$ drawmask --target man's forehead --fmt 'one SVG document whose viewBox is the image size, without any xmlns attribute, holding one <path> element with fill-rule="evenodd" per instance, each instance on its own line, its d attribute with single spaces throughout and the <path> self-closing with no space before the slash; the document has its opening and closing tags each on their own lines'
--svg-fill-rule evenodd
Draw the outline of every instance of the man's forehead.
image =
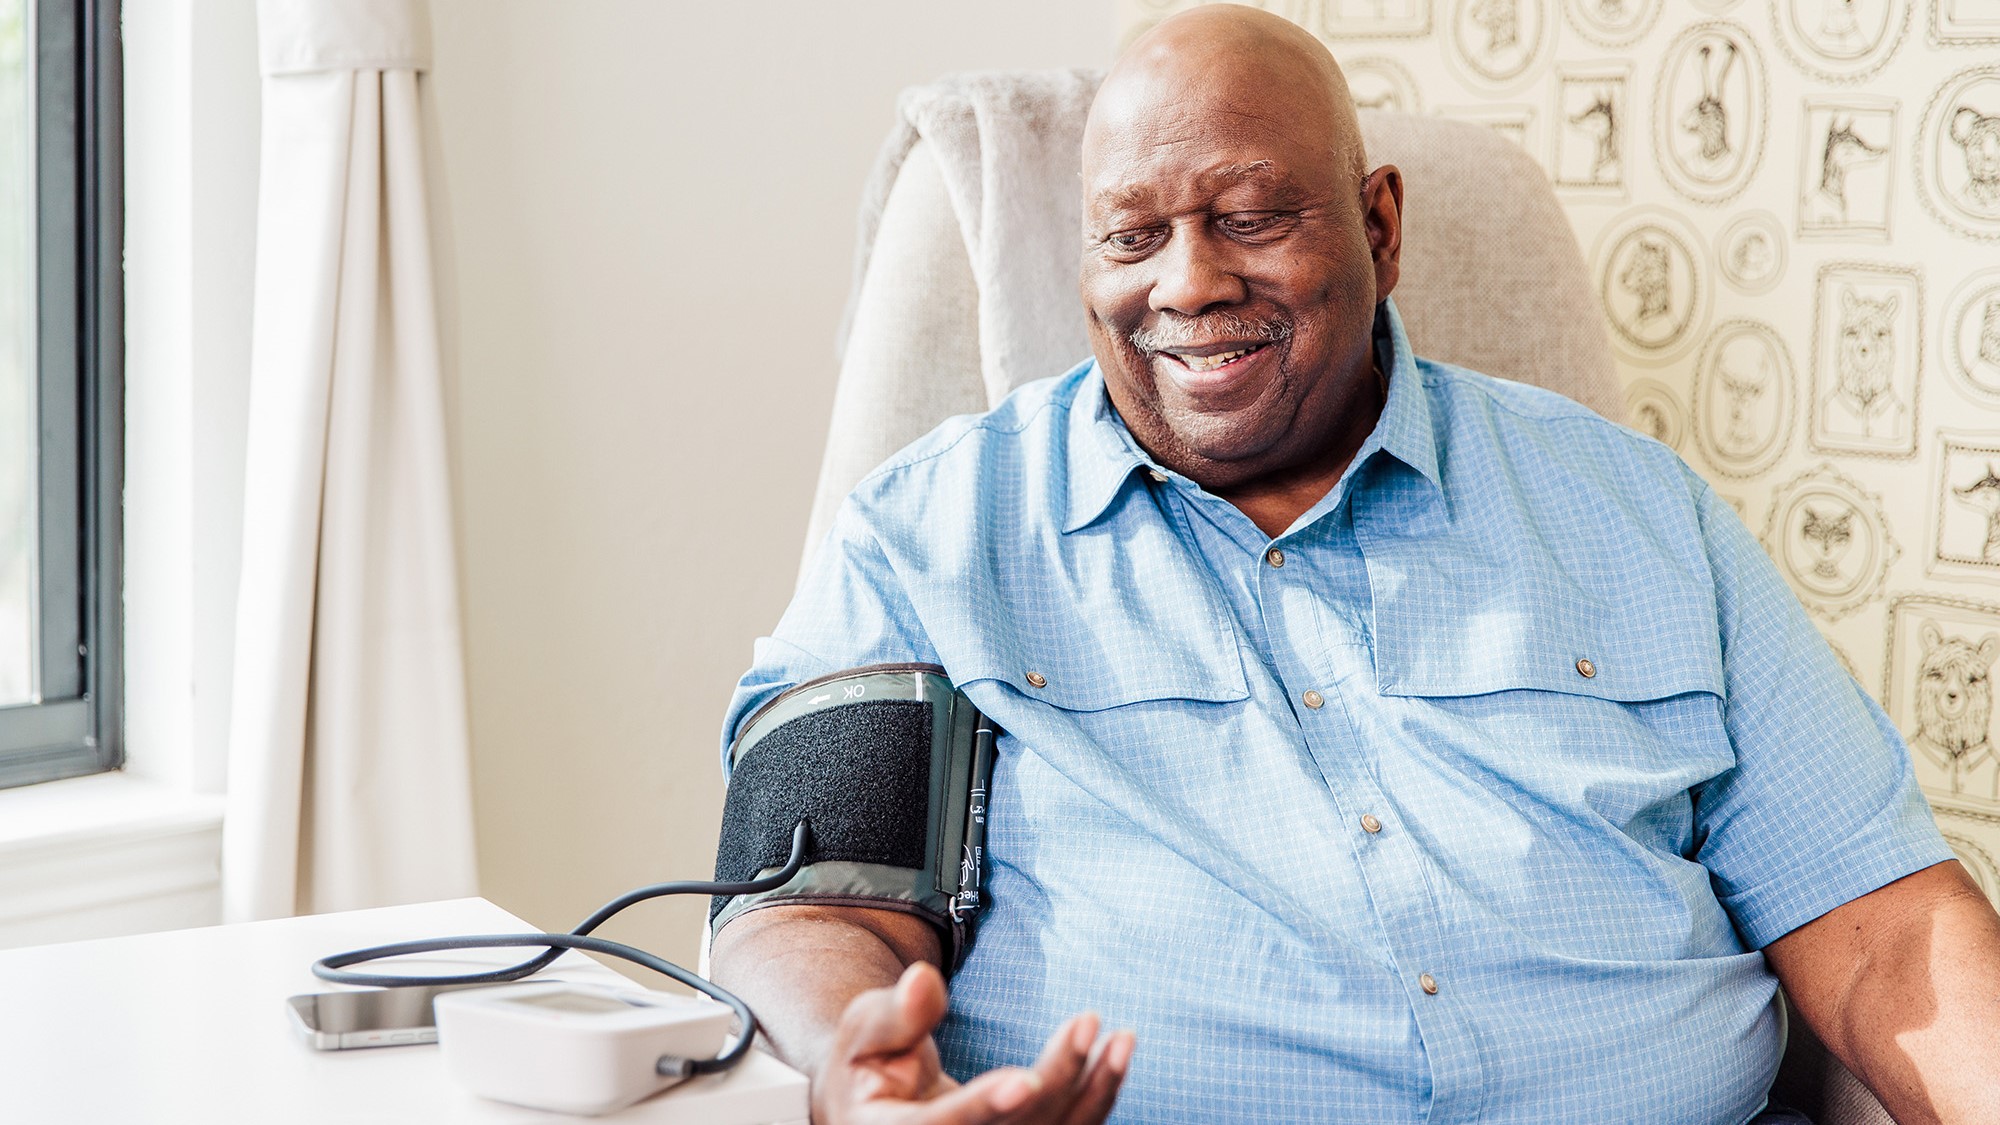
<svg viewBox="0 0 2000 1125">
<path fill-rule="evenodd" d="M 1093 212 L 1110 212 L 1144 207 L 1177 198 L 1212 198 L 1236 188 L 1252 187 L 1286 199 L 1305 194 L 1304 185 L 1278 162 L 1268 159 L 1231 160 L 1191 169 L 1168 162 L 1144 164 L 1118 169 L 1100 166 L 1095 181 L 1087 185 L 1087 204 Z"/>
<path fill-rule="evenodd" d="M 1338 126 L 1324 107 L 1303 103 L 1297 98 L 1232 89 L 1228 83 L 1175 81 L 1157 71 L 1135 75 L 1101 95 L 1083 137 L 1084 206 L 1098 213 L 1165 198 L 1209 197 L 1236 188 L 1268 189 L 1289 194 L 1324 194 L 1337 170 Z"/>
</svg>

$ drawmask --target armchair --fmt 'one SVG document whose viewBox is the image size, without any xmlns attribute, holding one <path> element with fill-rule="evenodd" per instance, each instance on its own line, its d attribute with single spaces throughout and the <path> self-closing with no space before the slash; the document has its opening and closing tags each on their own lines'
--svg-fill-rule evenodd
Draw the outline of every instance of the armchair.
<svg viewBox="0 0 2000 1125">
<path fill-rule="evenodd" d="M 807 537 L 809 553 L 822 539 L 843 496 L 874 466 L 951 414 L 984 411 L 1020 381 L 1058 373 L 1090 351 L 1076 288 L 1080 204 L 1076 173 L 1084 113 L 1099 76 L 1080 72 L 970 74 L 904 92 L 899 125 L 884 150 L 866 201 L 830 430 Z M 1624 419 L 1624 397 L 1603 331 L 1600 307 L 1569 224 L 1542 169 L 1519 147 L 1480 126 L 1446 119 L 1364 110 L 1359 116 L 1370 165 L 1399 165 L 1407 187 L 1401 277 L 1394 295 L 1417 353 L 1556 390 L 1615 420 Z M 1823 1125 L 1889 1125 L 1888 1114 L 1800 1023 L 1795 1021 L 1778 1085 L 1781 1097 Z"/>
</svg>

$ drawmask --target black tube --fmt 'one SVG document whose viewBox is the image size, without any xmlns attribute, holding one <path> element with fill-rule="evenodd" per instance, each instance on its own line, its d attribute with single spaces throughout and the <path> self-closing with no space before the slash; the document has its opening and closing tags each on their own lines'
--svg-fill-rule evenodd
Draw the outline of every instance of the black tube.
<svg viewBox="0 0 2000 1125">
<path fill-rule="evenodd" d="M 787 864 L 772 874 L 744 882 L 676 881 L 635 889 L 602 906 L 571 932 L 474 935 L 393 943 L 331 955 L 312 964 L 314 976 L 333 983 L 383 987 L 496 984 L 518 980 L 546 967 L 570 948 L 606 954 L 647 967 L 731 1007 L 739 1020 L 738 1040 L 714 1059 L 692 1061 L 692 1073 L 711 1073 L 729 1068 L 742 1059 L 758 1031 L 755 1016 L 740 998 L 684 968 L 632 946 L 589 936 L 590 932 L 626 908 L 649 899 L 677 894 L 726 895 L 755 894 L 777 889 L 790 881 L 802 866 L 810 839 L 810 822 L 801 819 L 795 827 Z M 348 971 L 348 966 L 381 959 L 424 953 L 480 948 L 546 946 L 541 955 L 510 967 L 478 973 L 443 975 L 378 974 Z"/>
</svg>

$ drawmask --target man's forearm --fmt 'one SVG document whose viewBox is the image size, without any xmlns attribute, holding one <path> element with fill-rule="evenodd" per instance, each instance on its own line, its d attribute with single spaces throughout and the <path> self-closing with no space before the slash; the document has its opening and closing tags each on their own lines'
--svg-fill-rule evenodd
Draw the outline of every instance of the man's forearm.
<svg viewBox="0 0 2000 1125">
<path fill-rule="evenodd" d="M 772 1052 L 816 1081 L 843 1012 L 853 998 L 866 990 L 894 985 L 905 968 L 918 959 L 938 963 L 942 957 L 935 932 L 921 920 L 879 911 L 857 911 L 840 907 L 774 906 L 746 913 L 731 922 L 718 934 L 711 955 L 711 974 L 716 983 L 742 997 L 757 1014 Z"/>
<path fill-rule="evenodd" d="M 2000 1122 L 2000 1086 L 1993 1077 L 2000 1069 L 2000 918 L 1957 864 L 1946 862 L 1888 887 L 1896 917 L 1844 918 L 1841 912 L 1868 902 L 1870 895 L 1809 925 L 1830 924 L 1824 950 L 1782 949 L 1792 934 L 1767 950 L 1799 1009 L 1831 1050 L 1875 1092 L 1898 1122 Z M 1802 958 L 1845 958 L 1839 972 L 1813 973 Z M 1825 984 L 1800 987 L 1808 979 Z"/>
</svg>

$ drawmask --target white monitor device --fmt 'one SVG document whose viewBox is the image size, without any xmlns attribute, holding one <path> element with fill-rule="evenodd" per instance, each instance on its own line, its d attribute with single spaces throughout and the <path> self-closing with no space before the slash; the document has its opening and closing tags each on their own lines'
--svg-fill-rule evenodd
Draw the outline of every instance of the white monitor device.
<svg viewBox="0 0 2000 1125">
<path fill-rule="evenodd" d="M 734 1023 L 731 1009 L 703 998 L 562 982 L 548 982 L 451 992 L 438 996 L 434 1005 L 438 1037 L 447 1071 L 455 1080 L 483 1097 L 545 1110 L 590 1115 L 612 1112 L 662 1091 L 660 1107 L 687 1111 L 664 1119 L 718 1125 L 766 1125 L 807 1121 L 807 1079 L 756 1050 L 730 1071 L 682 1080 L 660 1074 L 660 1059 L 712 1059 L 723 1049 Z"/>
</svg>

